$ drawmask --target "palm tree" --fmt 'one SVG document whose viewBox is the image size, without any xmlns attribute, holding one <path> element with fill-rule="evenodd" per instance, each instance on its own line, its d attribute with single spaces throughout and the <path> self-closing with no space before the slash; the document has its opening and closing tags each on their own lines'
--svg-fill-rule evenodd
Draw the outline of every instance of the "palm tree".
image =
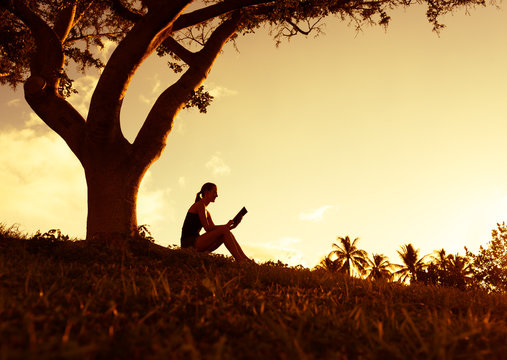
<svg viewBox="0 0 507 360">
<path fill-rule="evenodd" d="M 473 272 L 472 265 L 467 257 L 464 257 L 457 254 L 452 256 L 452 254 L 447 256 L 447 260 L 448 259 L 446 272 L 450 278 L 450 284 L 447 284 L 464 290 L 467 284 L 469 284 L 472 278 Z"/>
<path fill-rule="evenodd" d="M 321 260 L 319 264 L 314 267 L 317 269 L 322 269 L 331 272 L 336 272 L 340 269 L 340 265 L 338 261 L 334 260 L 331 260 L 330 256 L 329 255 L 327 256 Z"/>
<path fill-rule="evenodd" d="M 336 249 L 330 253 L 330 257 L 334 255 L 338 258 L 334 261 L 336 261 L 340 264 L 342 269 L 350 276 L 352 268 L 356 268 L 360 274 L 364 273 L 367 262 L 367 253 L 363 250 L 357 248 L 356 244 L 359 238 L 355 238 L 352 242 L 348 236 L 345 237 L 339 237 L 336 239 L 340 241 L 340 244 L 335 244 L 331 245 Z"/>
<path fill-rule="evenodd" d="M 368 258 L 367 259 L 369 267 L 369 273 L 367 278 L 373 280 L 382 280 L 380 279 L 390 280 L 393 278 L 393 274 L 391 271 L 393 265 L 389 262 L 388 257 L 382 254 L 373 254 L 372 259 Z"/>
<path fill-rule="evenodd" d="M 436 255 L 432 256 L 435 265 L 441 270 L 446 271 L 448 262 L 448 257 L 444 248 L 441 249 L 434 252 L 435 254 Z"/>
<path fill-rule="evenodd" d="M 400 269 L 394 273 L 399 276 L 399 281 L 404 282 L 408 279 L 410 279 L 410 282 L 417 281 L 417 273 L 422 270 L 426 267 L 424 260 L 425 256 L 419 258 L 419 249 L 414 249 L 413 245 L 409 243 L 409 244 L 401 246 L 401 251 L 397 251 L 399 255 L 402 260 L 403 264 L 399 265 L 394 265 Z"/>
<path fill-rule="evenodd" d="M 471 264 L 469 259 L 460 255 L 456 254 L 457 255 L 448 255 L 448 271 L 451 273 L 466 276 L 470 275 L 472 272 Z"/>
</svg>

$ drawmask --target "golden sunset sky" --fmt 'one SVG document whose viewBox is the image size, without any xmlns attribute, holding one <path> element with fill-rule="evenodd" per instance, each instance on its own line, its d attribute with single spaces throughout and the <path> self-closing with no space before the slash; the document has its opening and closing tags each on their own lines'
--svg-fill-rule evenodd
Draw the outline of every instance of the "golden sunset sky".
<svg viewBox="0 0 507 360">
<path fill-rule="evenodd" d="M 400 262 L 396 252 L 402 244 L 412 243 L 423 255 L 444 247 L 449 253 L 463 252 L 464 245 L 474 252 L 489 241 L 497 222 L 507 221 L 507 13 L 492 6 L 454 13 L 441 19 L 448 26 L 437 36 L 426 20 L 423 7 L 393 10 L 390 28 L 366 27 L 360 32 L 336 18 L 327 18 L 323 36 L 296 37 L 276 47 L 267 29 L 237 39 L 238 52 L 229 44 L 217 61 L 205 85 L 216 98 L 206 115 L 194 110 L 183 110 L 177 118 L 163 156 L 153 165 L 144 179 L 138 200 L 138 223 L 150 225 L 157 244 L 178 244 L 182 223 L 186 212 L 204 181 L 218 184 L 219 199 L 208 207 L 216 224 L 228 222 L 243 205 L 249 212 L 234 233 L 247 254 L 259 261 L 275 260 L 312 267 L 329 252 L 337 236 L 360 237 L 359 246 L 370 253 L 384 253 L 394 263 Z M 86 218 L 86 188 L 83 170 L 66 145 L 37 118 L 23 100 L 22 90 L 0 89 L 2 116 L 0 127 L 0 222 L 7 225 L 20 224 L 20 230 L 30 233 L 57 228 L 73 237 L 84 238 Z M 126 137 L 132 141 L 157 96 L 176 79 L 163 60 L 153 56 L 140 68 L 128 92 L 122 111 L 122 125 Z M 74 81 L 79 93 L 70 100 L 84 116 L 98 75 L 91 73 Z M 113 48 L 107 48 L 103 55 L 106 59 Z"/>
</svg>

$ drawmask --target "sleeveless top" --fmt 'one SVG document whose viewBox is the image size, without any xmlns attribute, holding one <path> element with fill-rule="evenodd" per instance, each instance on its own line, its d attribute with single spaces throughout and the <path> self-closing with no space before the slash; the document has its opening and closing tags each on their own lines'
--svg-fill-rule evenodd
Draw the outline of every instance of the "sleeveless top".
<svg viewBox="0 0 507 360">
<path fill-rule="evenodd" d="M 203 226 L 202 225 L 198 214 L 194 213 L 187 212 L 183 225 L 182 229 L 181 240 L 181 246 L 182 248 L 195 246 L 196 240 Z"/>
</svg>

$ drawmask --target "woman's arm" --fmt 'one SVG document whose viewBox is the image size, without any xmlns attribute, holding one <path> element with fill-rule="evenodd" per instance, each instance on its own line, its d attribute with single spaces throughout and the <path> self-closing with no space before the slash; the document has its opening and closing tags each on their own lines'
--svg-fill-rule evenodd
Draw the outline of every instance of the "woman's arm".
<svg viewBox="0 0 507 360">
<path fill-rule="evenodd" d="M 212 231 L 215 227 L 214 223 L 212 221 L 208 211 L 207 211 L 203 203 L 198 203 L 197 206 L 197 212 L 200 220 L 203 227 L 206 232 Z"/>
<path fill-rule="evenodd" d="M 209 211 L 206 210 L 207 215 L 208 223 L 211 225 L 212 229 L 216 228 L 216 225 L 214 224 L 210 214 Z"/>
<path fill-rule="evenodd" d="M 213 230 L 219 227 L 219 226 L 215 225 L 213 221 L 209 212 L 204 206 L 203 204 L 199 204 L 197 210 L 201 223 L 206 232 L 212 231 Z M 225 226 L 229 229 L 233 229 L 235 227 L 232 220 L 226 224 L 221 226 Z"/>
<path fill-rule="evenodd" d="M 211 218 L 211 216 L 209 212 L 207 212 L 209 221 L 212 225 L 213 228 L 215 229 L 219 227 L 226 227 L 230 230 L 234 229 L 236 227 L 233 220 L 231 220 L 226 224 L 222 225 L 218 225 L 218 226 L 214 224 Z"/>
</svg>

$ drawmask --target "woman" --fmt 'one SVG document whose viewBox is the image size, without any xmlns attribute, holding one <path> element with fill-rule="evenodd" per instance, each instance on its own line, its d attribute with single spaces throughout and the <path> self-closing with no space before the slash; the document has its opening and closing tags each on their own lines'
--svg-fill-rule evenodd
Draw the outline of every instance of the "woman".
<svg viewBox="0 0 507 360">
<path fill-rule="evenodd" d="M 196 197 L 195 202 L 188 210 L 182 229 L 181 244 L 181 248 L 193 247 L 199 251 L 211 252 L 217 249 L 221 244 L 225 245 L 232 255 L 237 261 L 251 261 L 243 252 L 240 246 L 231 232 L 237 225 L 231 219 L 226 225 L 215 225 L 212 220 L 210 214 L 206 208 L 209 203 L 214 202 L 217 197 L 217 188 L 215 184 L 211 183 L 205 183 Z M 200 236 L 200 231 L 203 227 L 206 232 Z"/>
</svg>

